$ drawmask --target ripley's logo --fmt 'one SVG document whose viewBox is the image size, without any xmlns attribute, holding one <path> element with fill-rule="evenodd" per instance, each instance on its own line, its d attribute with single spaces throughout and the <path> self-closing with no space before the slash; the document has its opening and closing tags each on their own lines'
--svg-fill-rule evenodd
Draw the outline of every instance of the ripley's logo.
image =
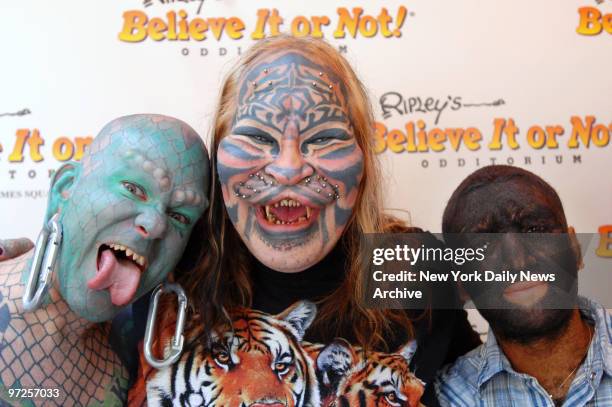
<svg viewBox="0 0 612 407">
<path fill-rule="evenodd" d="M 377 14 L 364 13 L 364 8 L 355 7 L 350 10 L 344 7 L 337 8 L 337 16 L 330 17 L 326 15 L 310 16 L 299 15 L 292 18 L 285 25 L 285 19 L 277 9 L 259 9 L 256 13 L 257 18 L 254 27 L 248 27 L 240 17 L 190 17 L 186 10 L 168 11 L 164 17 L 149 17 L 144 11 L 130 10 L 123 13 L 123 26 L 118 35 L 120 41 L 133 43 L 150 39 L 156 41 L 202 41 L 214 39 L 219 41 L 224 37 L 234 40 L 242 39 L 247 31 L 251 40 L 258 40 L 270 36 L 275 36 L 286 30 L 294 36 L 321 38 L 330 34 L 337 39 L 344 39 L 347 35 L 353 38 L 361 37 L 370 38 L 377 36 L 386 38 L 402 36 L 401 30 L 407 15 L 414 16 L 403 6 L 399 6 L 396 13 L 391 13 L 383 6 Z"/>
<path fill-rule="evenodd" d="M 582 7 L 578 9 L 579 17 L 579 24 L 575 31 L 579 34 L 587 36 L 595 36 L 601 34 L 603 30 L 609 34 L 612 34 L 612 13 L 607 13 L 605 14 L 596 7 L 586 6 L 588 7 Z M 598 0 L 597 3 L 602 4 L 604 0 Z"/>
</svg>

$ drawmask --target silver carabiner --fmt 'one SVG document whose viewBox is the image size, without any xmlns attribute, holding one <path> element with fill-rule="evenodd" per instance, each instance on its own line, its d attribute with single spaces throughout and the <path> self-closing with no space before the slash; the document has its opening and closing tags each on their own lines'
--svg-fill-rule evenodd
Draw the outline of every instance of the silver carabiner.
<svg viewBox="0 0 612 407">
<path fill-rule="evenodd" d="M 171 283 L 161 284 L 156 287 L 151 296 L 151 302 L 149 307 L 147 323 L 145 333 L 144 352 L 147 362 L 156 369 L 160 369 L 174 364 L 180 357 L 182 352 L 184 340 L 183 331 L 187 306 L 187 297 L 183 289 L 179 284 Z M 166 358 L 161 360 L 157 359 L 153 356 L 152 349 L 153 337 L 155 333 L 157 310 L 159 298 L 163 292 L 174 292 L 178 298 L 178 311 L 176 325 L 175 334 L 170 343 L 169 353 Z"/>
<path fill-rule="evenodd" d="M 55 213 L 41 231 L 37 239 L 36 243 L 34 256 L 30 267 L 29 274 L 22 299 L 24 310 L 28 312 L 33 311 L 38 308 L 51 282 L 51 278 L 60 249 L 62 238 L 62 229 L 59 220 L 59 215 Z"/>
</svg>

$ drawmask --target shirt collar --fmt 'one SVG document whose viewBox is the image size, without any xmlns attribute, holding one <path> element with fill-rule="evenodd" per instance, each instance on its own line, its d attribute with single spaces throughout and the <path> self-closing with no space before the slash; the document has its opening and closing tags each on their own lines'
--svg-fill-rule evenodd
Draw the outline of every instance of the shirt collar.
<svg viewBox="0 0 612 407">
<path fill-rule="evenodd" d="M 591 345 L 585 363 L 589 367 L 594 371 L 602 369 L 609 375 L 612 376 L 612 315 L 598 303 L 580 296 L 577 302 L 583 316 L 594 323 L 595 329 Z"/>
<path fill-rule="evenodd" d="M 580 296 L 578 299 L 578 305 L 583 316 L 595 323 L 595 333 L 591 344 L 584 365 L 589 367 L 595 371 L 603 368 L 608 375 L 612 376 L 612 314 L 608 313 L 603 307 L 595 302 Z M 499 346 L 492 330 L 489 329 L 486 342 L 480 349 L 480 362 L 477 386 L 479 388 L 496 374 L 503 371 L 517 374 L 510 365 L 510 363 Z"/>
<path fill-rule="evenodd" d="M 497 342 L 493 331 L 489 329 L 486 342 L 480 349 L 480 357 L 481 363 L 479 367 L 479 372 L 477 384 L 478 388 L 496 374 L 504 370 L 511 365 L 503 353 Z"/>
</svg>

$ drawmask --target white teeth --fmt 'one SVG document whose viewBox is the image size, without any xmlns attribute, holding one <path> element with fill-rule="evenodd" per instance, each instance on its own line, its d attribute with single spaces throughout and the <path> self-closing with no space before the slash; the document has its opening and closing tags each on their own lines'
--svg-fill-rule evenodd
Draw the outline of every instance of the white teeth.
<svg viewBox="0 0 612 407">
<path fill-rule="evenodd" d="M 307 206 L 306 209 L 306 219 L 309 219 L 311 215 L 311 208 Z"/>
<path fill-rule="evenodd" d="M 265 205 L 265 211 L 266 217 L 269 221 L 271 218 L 270 207 L 269 205 Z"/>
<path fill-rule="evenodd" d="M 126 255 L 129 257 L 133 257 L 131 256 L 135 253 L 132 250 L 128 249 L 126 251 Z"/>
</svg>

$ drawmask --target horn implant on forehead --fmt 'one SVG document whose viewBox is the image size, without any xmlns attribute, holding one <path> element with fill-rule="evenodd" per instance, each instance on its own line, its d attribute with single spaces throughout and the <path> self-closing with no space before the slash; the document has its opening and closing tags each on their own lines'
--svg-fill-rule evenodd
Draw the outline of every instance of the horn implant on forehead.
<svg viewBox="0 0 612 407">
<path fill-rule="evenodd" d="M 163 168 L 156 165 L 153 161 L 149 160 L 146 156 L 137 151 L 131 149 L 127 149 L 123 154 L 123 156 L 132 162 L 135 166 L 139 166 L 146 172 L 152 175 L 158 183 L 162 191 L 166 191 L 170 189 L 171 183 L 170 178 L 167 171 Z"/>
<path fill-rule="evenodd" d="M 319 70 L 318 75 L 321 79 L 321 80 L 326 87 L 331 90 L 333 89 L 333 84 L 325 82 L 322 78 L 324 74 L 321 70 L 320 72 Z M 251 82 L 251 84 L 254 90 L 258 89 L 259 84 L 256 80 Z M 264 76 L 268 74 L 269 72 L 269 68 L 264 68 L 262 72 Z M 313 80 L 311 84 L 313 88 L 317 88 L 318 86 L 317 82 Z M 273 85 L 273 81 L 268 81 L 268 87 L 266 88 L 270 89 Z"/>
<path fill-rule="evenodd" d="M 185 189 L 179 189 L 174 191 L 172 197 L 172 202 L 175 204 L 179 204 L 192 205 L 197 206 L 202 202 L 202 198 L 199 193 L 191 189 L 187 188 Z"/>
</svg>

